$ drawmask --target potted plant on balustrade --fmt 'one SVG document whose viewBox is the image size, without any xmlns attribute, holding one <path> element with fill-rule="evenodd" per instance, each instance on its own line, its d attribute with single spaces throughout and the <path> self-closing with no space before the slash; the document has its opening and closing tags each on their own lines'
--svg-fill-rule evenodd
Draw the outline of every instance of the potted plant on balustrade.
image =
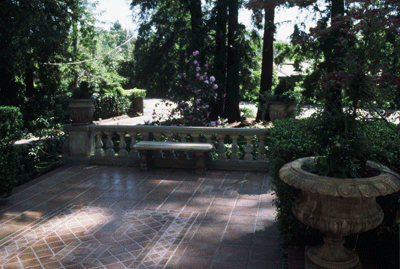
<svg viewBox="0 0 400 269">
<path fill-rule="evenodd" d="M 289 117 L 294 118 L 296 114 L 297 99 L 295 94 L 294 87 L 286 78 L 281 78 L 277 86 L 275 87 L 273 95 L 267 97 L 266 105 L 268 106 L 270 119 L 273 123 L 276 120 L 278 120 Z"/>
<path fill-rule="evenodd" d="M 69 102 L 69 112 L 74 126 L 75 125 L 84 125 L 89 124 L 93 116 L 94 110 L 94 106 L 92 98 L 91 98 L 94 92 L 93 86 L 92 88 L 87 81 L 81 81 L 80 86 L 73 89 L 71 98 Z"/>
<path fill-rule="evenodd" d="M 359 233 L 373 229 L 382 222 L 383 214 L 381 207 L 376 203 L 376 197 L 387 195 L 400 190 L 400 176 L 393 171 L 373 161 L 376 153 L 369 144 L 365 129 L 377 121 L 385 121 L 390 128 L 397 129 L 386 119 L 388 106 L 399 88 L 400 82 L 396 52 L 400 47 L 399 37 L 391 35 L 398 30 L 390 27 L 398 27 L 399 21 L 390 21 L 393 14 L 387 9 L 376 12 L 376 6 L 360 5 L 347 15 L 332 20 L 333 26 L 327 28 L 321 23 L 313 31 L 321 41 L 330 39 L 333 45 L 330 51 L 339 52 L 330 62 L 334 68 L 323 77 L 319 94 L 323 105 L 307 128 L 325 152 L 319 156 L 299 159 L 285 165 L 280 169 L 279 176 L 286 183 L 303 191 L 292 206 L 292 212 L 303 223 L 319 230 L 324 234 L 324 245 L 308 248 L 307 258 L 313 264 L 323 268 L 360 268 L 359 258 L 356 252 L 344 247 L 344 239 L 347 235 Z"/>
</svg>

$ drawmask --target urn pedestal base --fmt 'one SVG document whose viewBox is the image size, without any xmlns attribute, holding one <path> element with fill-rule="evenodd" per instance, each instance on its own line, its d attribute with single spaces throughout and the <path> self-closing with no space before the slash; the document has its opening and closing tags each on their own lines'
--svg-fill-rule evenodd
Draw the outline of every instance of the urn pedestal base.
<svg viewBox="0 0 400 269">
<path fill-rule="evenodd" d="M 322 267 L 317 265 L 308 258 L 308 253 L 314 250 L 311 250 L 319 247 L 313 247 L 307 246 L 305 252 L 305 269 L 324 269 L 327 267 Z M 360 263 L 358 263 L 353 267 L 348 268 L 350 269 L 362 269 L 362 267 Z M 338 268 L 337 266 L 336 268 Z"/>
<path fill-rule="evenodd" d="M 344 247 L 345 240 L 342 238 L 336 238 L 325 236 L 324 239 L 324 245 L 320 246 L 312 247 L 308 249 L 307 254 L 308 259 L 315 264 L 320 266 L 324 266 L 324 268 L 330 268 L 334 269 L 339 268 L 352 268 L 358 264 L 359 264 L 359 258 L 356 252 L 351 250 Z"/>
<path fill-rule="evenodd" d="M 315 158 L 303 158 L 284 165 L 280 170 L 279 174 L 281 179 L 288 184 L 302 190 L 301 195 L 292 203 L 292 211 L 295 217 L 306 225 L 319 230 L 325 235 L 324 244 L 320 247 L 310 248 L 307 253 L 307 258 L 314 264 L 323 268 L 334 269 L 349 269 L 358 266 L 359 262 L 358 255 L 354 252 L 344 248 L 344 238 L 349 235 L 368 231 L 378 226 L 383 220 L 383 211 L 376 201 L 376 196 L 383 196 L 400 190 L 399 176 L 387 168 L 371 162 L 366 163 L 372 168 L 380 171 L 380 175 L 364 178 L 340 178 L 326 177 L 310 173 L 302 169 L 302 165 L 305 160 L 311 160 Z"/>
</svg>

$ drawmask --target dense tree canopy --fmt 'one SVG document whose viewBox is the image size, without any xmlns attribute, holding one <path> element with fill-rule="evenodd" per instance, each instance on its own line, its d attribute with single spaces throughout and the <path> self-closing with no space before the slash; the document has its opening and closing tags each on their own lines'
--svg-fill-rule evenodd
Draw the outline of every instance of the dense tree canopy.
<svg viewBox="0 0 400 269">
<path fill-rule="evenodd" d="M 398 25 L 399 5 L 397 1 L 389 0 L 376 2 L 332 0 L 321 3 L 303 0 L 271 1 L 258 0 L 246 2 L 238 0 L 191 1 L 187 0 L 132 0 L 131 7 L 140 7 L 137 19 L 139 30 L 137 38 L 133 40 L 133 33 L 126 30 L 118 21 L 108 30 L 96 28 L 91 6 L 86 0 L 43 0 L 19 1 L 8 0 L 0 2 L 0 60 L 0 92 L 3 104 L 17 104 L 20 97 L 28 97 L 40 94 L 53 94 L 68 91 L 68 87 L 76 86 L 84 79 L 109 92 L 122 85 L 131 88 L 135 87 L 147 89 L 149 96 L 165 97 L 177 74 L 184 72 L 185 61 L 193 51 L 199 50 L 199 61 L 210 66 L 209 75 L 215 76 L 218 87 L 217 91 L 219 98 L 211 114 L 214 119 L 218 116 L 226 117 L 231 121 L 240 120 L 238 101 L 272 90 L 274 38 L 274 8 L 280 5 L 289 6 L 310 7 L 310 12 L 319 16 L 318 26 L 308 34 L 296 26 L 292 38 L 292 43 L 276 60 L 281 61 L 286 57 L 294 59 L 296 68 L 306 59 L 312 59 L 312 73 L 304 81 L 304 95 L 314 99 L 321 86 L 320 80 L 325 74 L 343 70 L 340 59 L 346 52 L 364 44 L 362 37 L 368 37 L 379 45 L 379 51 L 374 51 L 374 55 L 380 55 L 381 65 L 394 74 L 398 73 L 400 64 L 396 49 L 399 41 Z M 264 39 L 263 46 L 257 31 L 249 32 L 238 20 L 238 12 L 245 4 L 254 10 L 255 28 L 264 29 Z M 385 18 L 377 22 L 373 34 L 361 31 L 352 34 L 361 23 L 372 23 L 373 12 L 377 12 Z M 400 102 L 399 87 L 392 89 L 393 98 Z M 332 91 L 332 100 L 340 100 L 341 93 Z M 337 46 L 337 40 L 346 40 L 346 46 Z M 260 77 L 260 65 L 262 61 L 262 73 Z"/>
<path fill-rule="evenodd" d="M 139 18 L 140 25 L 138 37 L 135 43 L 134 58 L 134 77 L 139 86 L 147 89 L 150 95 L 164 96 L 171 85 L 175 76 L 182 70 L 186 58 L 195 50 L 199 50 L 201 57 L 200 61 L 213 67 L 211 71 L 215 76 L 219 85 L 219 96 L 225 98 L 220 100 L 216 108 L 223 108 L 213 114 L 224 115 L 232 121 L 239 119 L 239 111 L 240 89 L 256 88 L 256 80 L 252 74 L 253 70 L 259 69 L 256 54 L 256 47 L 254 41 L 258 36 L 247 32 L 244 26 L 238 23 L 238 10 L 242 5 L 241 1 L 228 1 L 224 0 L 203 2 L 199 1 L 146 1 L 136 0 L 131 3 L 132 7 L 139 6 L 141 11 Z M 222 109 L 229 106 L 229 111 Z"/>
<path fill-rule="evenodd" d="M 7 0 L 0 3 L 0 40 L 0 60 L 1 64 L 0 71 L 1 80 L 0 85 L 1 94 L 4 98 L 3 102 L 15 103 L 17 97 L 21 95 L 30 97 L 39 92 L 54 92 L 57 88 L 61 75 L 60 69 L 54 65 L 48 65 L 49 62 L 59 62 L 69 60 L 68 49 L 71 44 L 71 31 L 78 23 L 83 31 L 87 30 L 92 20 L 85 1 L 65 0 L 61 1 L 49 0 L 25 0 L 21 1 Z"/>
</svg>

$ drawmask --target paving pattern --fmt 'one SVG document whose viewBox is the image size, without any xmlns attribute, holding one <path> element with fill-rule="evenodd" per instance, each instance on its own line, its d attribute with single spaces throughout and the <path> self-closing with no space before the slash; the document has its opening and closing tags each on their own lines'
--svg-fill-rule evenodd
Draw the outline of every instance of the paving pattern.
<svg viewBox="0 0 400 269">
<path fill-rule="evenodd" d="M 5 202 L 0 203 L 0 268 L 166 268 L 284 268 L 283 253 L 279 243 L 280 238 L 274 219 L 275 215 L 268 173 L 209 171 L 202 178 L 191 171 L 167 170 L 153 170 L 147 173 L 141 173 L 138 169 L 130 167 L 88 166 L 65 166 L 46 175 L 19 189 Z"/>
</svg>

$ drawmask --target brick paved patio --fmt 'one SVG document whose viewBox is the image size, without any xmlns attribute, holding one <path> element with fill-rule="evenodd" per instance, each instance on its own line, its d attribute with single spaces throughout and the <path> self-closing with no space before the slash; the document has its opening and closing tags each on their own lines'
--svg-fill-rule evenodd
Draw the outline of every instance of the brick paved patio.
<svg viewBox="0 0 400 269">
<path fill-rule="evenodd" d="M 282 268 L 284 265 L 278 230 L 274 221 L 275 209 L 272 204 L 271 188 L 268 174 L 252 172 L 234 172 L 210 171 L 204 176 L 195 175 L 192 171 L 162 170 L 153 170 L 147 173 L 141 173 L 137 168 L 127 167 L 95 166 L 67 166 L 58 169 L 17 190 L 15 194 L 0 206 L 0 268 L 183 268 Z"/>
</svg>

